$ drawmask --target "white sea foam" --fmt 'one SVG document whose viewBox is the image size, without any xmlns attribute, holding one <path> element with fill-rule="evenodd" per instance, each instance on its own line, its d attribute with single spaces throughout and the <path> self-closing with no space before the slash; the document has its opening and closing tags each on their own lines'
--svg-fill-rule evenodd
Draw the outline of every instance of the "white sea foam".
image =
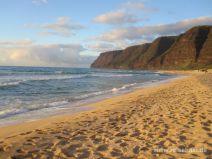
<svg viewBox="0 0 212 159">
<path fill-rule="evenodd" d="M 27 112 L 27 110 L 23 108 L 8 108 L 10 109 L 1 110 L 0 113 L 0 118 L 3 118 L 8 116 L 22 113 Z"/>
<path fill-rule="evenodd" d="M 130 77 L 134 75 L 132 74 L 93 74 L 90 76 L 97 77 Z"/>
<path fill-rule="evenodd" d="M 15 82 L 0 82 L 0 87 L 3 86 L 1 87 L 8 86 L 13 86 L 17 85 L 22 81 L 17 81 Z"/>
<path fill-rule="evenodd" d="M 39 110 L 49 108 L 60 108 L 58 107 L 63 106 L 69 103 L 68 101 L 64 100 L 60 101 L 56 101 L 43 104 L 37 104 L 39 103 L 35 104 L 35 103 L 30 105 L 28 108 L 9 108 L 4 110 L 0 110 L 0 118 L 4 118 L 10 116 L 18 114 L 26 113 L 26 112 Z"/>
<path fill-rule="evenodd" d="M 115 92 L 126 89 L 133 86 L 137 84 L 138 83 L 133 83 L 131 84 L 126 84 L 119 88 L 114 88 L 113 87 L 112 92 Z"/>
<path fill-rule="evenodd" d="M 62 71 L 55 71 L 56 74 L 59 74 L 57 75 L 34 75 L 28 76 L 30 75 L 14 76 L 2 76 L 0 80 L 0 87 L 13 86 L 20 85 L 18 84 L 23 83 L 29 81 L 39 81 L 52 80 L 56 80 L 73 79 L 81 78 L 92 77 L 109 77 L 107 78 L 115 77 L 120 77 L 118 78 L 125 77 L 130 77 L 134 75 L 132 74 L 123 74 L 105 73 L 100 73 L 86 74 L 64 75 L 60 75 L 64 72 Z"/>
<path fill-rule="evenodd" d="M 130 87 L 131 87 L 137 84 L 138 83 L 130 83 L 132 84 L 127 84 L 121 87 L 123 89 Z"/>
<path fill-rule="evenodd" d="M 65 105 L 69 103 L 68 101 L 64 100 L 62 101 L 57 101 L 49 103 L 44 104 L 45 106 L 54 107 Z"/>
<path fill-rule="evenodd" d="M 113 88 L 112 91 L 113 92 L 115 92 L 119 90 L 117 88 Z"/>
<path fill-rule="evenodd" d="M 109 90 L 99 91 L 91 93 L 80 95 L 74 98 L 77 99 L 75 100 L 83 99 L 87 98 L 101 95 L 113 92 L 115 92 L 119 91 L 124 90 L 137 84 L 138 83 L 132 83 L 130 84 L 126 84 L 121 87 L 117 88 L 113 88 Z"/>
<path fill-rule="evenodd" d="M 108 93 L 111 91 L 109 90 L 105 91 L 100 91 L 86 94 L 80 95 L 74 98 L 74 99 L 78 100 L 83 99 L 90 97 L 96 96 Z"/>
<path fill-rule="evenodd" d="M 55 71 L 56 74 L 63 74 L 65 72 L 63 71 Z"/>
<path fill-rule="evenodd" d="M 69 79 L 82 78 L 88 76 L 86 75 L 66 75 L 62 76 L 50 75 L 46 75 L 42 76 L 28 76 L 14 77 L 12 76 L 8 78 L 9 77 L 1 77 L 0 83 L 0 87 L 11 86 L 19 85 L 21 83 L 29 81 L 37 81 L 54 80 Z"/>
</svg>

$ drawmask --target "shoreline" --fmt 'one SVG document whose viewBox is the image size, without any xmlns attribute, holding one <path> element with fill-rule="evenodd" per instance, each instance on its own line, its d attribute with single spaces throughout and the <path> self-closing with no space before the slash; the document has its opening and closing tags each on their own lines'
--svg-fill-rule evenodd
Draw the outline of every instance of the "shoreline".
<svg viewBox="0 0 212 159">
<path fill-rule="evenodd" d="M 29 155 L 40 156 L 44 157 L 49 155 L 41 145 L 46 143 L 40 139 L 44 138 L 48 141 L 47 145 L 51 151 L 51 155 L 56 156 L 77 158 L 82 154 L 88 158 L 101 156 L 110 157 L 127 157 L 152 158 L 160 156 L 163 158 L 168 158 L 168 156 L 181 157 L 204 157 L 209 155 L 211 150 L 207 143 L 211 132 L 210 126 L 211 122 L 210 117 L 212 111 L 209 105 L 211 100 L 210 97 L 211 93 L 210 89 L 205 86 L 205 79 L 211 83 L 211 73 L 194 73 L 191 71 L 186 73 L 188 77 L 174 80 L 156 86 L 139 89 L 132 92 L 101 101 L 90 105 L 96 109 L 78 113 L 74 115 L 63 115 L 16 125 L 7 127 L 0 128 L 0 157 L 16 156 L 18 155 L 23 157 Z M 204 148 L 205 152 L 183 153 L 165 152 L 167 153 L 152 153 L 153 149 L 160 148 L 166 149 L 168 148 L 189 148 L 189 146 L 195 148 Z M 78 144 L 73 150 L 67 147 Z M 37 146 L 24 145 L 28 143 Z M 60 142 L 64 142 L 65 145 L 60 145 Z M 22 151 L 16 151 L 22 147 Z M 38 151 L 33 150 L 38 149 Z"/>
<path fill-rule="evenodd" d="M 83 112 L 92 111 L 94 108 L 89 105 L 91 105 L 105 100 L 111 98 L 118 96 L 120 96 L 131 93 L 137 90 L 146 88 L 150 87 L 154 87 L 171 81 L 183 78 L 186 77 L 179 74 L 177 75 L 174 73 L 170 73 L 176 75 L 176 77 L 171 77 L 167 79 L 156 81 L 150 81 L 142 83 L 135 87 L 129 88 L 131 89 L 121 90 L 116 90 L 112 91 L 109 93 L 104 94 L 79 101 L 72 104 L 65 105 L 61 107 L 57 108 L 56 112 L 53 111 L 53 108 L 48 108 L 44 111 L 40 110 L 32 111 L 34 112 L 29 112 L 18 114 L 14 116 L 3 118 L 1 120 L 2 122 L 6 121 L 6 123 L 0 124 L 0 128 L 8 127 L 9 126 L 13 126 L 25 123 L 28 123 L 45 119 L 53 117 L 55 117 L 63 115 L 74 115 Z M 160 72 L 158 73 L 165 74 L 170 74 L 169 72 L 165 73 L 164 72 Z M 42 114 L 37 115 L 39 111 L 42 111 Z"/>
<path fill-rule="evenodd" d="M 44 122 L 48 122 L 52 120 L 60 120 L 60 118 L 71 117 L 71 118 L 79 115 L 79 116 L 84 113 L 91 113 L 94 111 L 98 111 L 99 107 L 101 110 L 101 106 L 95 106 L 100 104 L 101 103 L 113 99 L 111 100 L 118 98 L 122 98 L 122 96 L 128 96 L 135 93 L 144 91 L 149 89 L 153 89 L 170 83 L 175 81 L 180 80 L 184 78 L 188 78 L 188 76 L 181 76 L 180 74 L 180 76 L 169 78 L 171 79 L 161 80 L 163 81 L 151 82 L 143 83 L 142 85 L 137 88 L 132 89 L 125 92 L 120 92 L 117 94 L 116 95 L 104 96 L 99 99 L 93 99 L 87 100 L 88 102 L 87 104 L 83 103 L 83 104 L 76 105 L 82 107 L 82 109 L 78 111 L 72 112 L 71 111 L 58 113 L 57 114 L 39 118 L 35 119 L 26 120 L 15 123 L 10 123 L 12 124 L 0 126 L 0 131 L 3 129 L 9 129 L 14 127 L 18 127 L 22 125 L 25 127 L 26 124 L 27 126 L 31 124 L 34 125 L 34 124 L 37 125 L 37 121 L 39 123 L 43 121 Z M 1 131 L 0 133 L 0 141 L 1 139 Z"/>
</svg>

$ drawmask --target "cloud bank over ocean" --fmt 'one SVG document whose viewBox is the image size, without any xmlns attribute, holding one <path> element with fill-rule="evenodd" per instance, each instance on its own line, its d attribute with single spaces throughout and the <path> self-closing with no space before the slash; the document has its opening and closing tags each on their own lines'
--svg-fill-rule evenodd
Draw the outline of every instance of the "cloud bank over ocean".
<svg viewBox="0 0 212 159">
<path fill-rule="evenodd" d="M 76 44 L 60 44 L 38 45 L 30 45 L 32 44 L 25 46 L 21 45 L 17 45 L 6 47 L 1 47 L 0 50 L 0 57 L 1 55 L 0 63 L 4 65 L 8 65 L 19 66 L 19 65 L 26 66 L 49 66 L 70 67 L 88 67 L 90 63 L 94 60 L 94 57 L 83 56 L 79 53 L 85 50 L 82 45 Z M 9 44 L 9 42 L 6 43 Z"/>
<path fill-rule="evenodd" d="M 210 7 L 212 4 L 209 0 L 200 1 L 196 0 L 178 1 L 170 1 L 166 0 L 162 3 L 158 1 L 129 0 L 117 1 L 108 0 L 108 1 L 91 0 L 86 2 L 82 0 L 75 1 L 59 0 L 61 1 L 45 0 L 28 0 L 21 2 L 15 1 L 12 6 L 10 1 L 2 1 L 0 7 L 2 13 L 0 19 L 8 19 L 2 23 L 0 32 L 1 36 L 0 41 L 0 65 L 19 65 L 41 66 L 72 67 L 88 67 L 101 52 L 126 48 L 126 47 L 150 42 L 154 39 L 160 36 L 177 35 L 185 31 L 194 26 L 203 25 L 212 25 L 212 12 Z"/>
</svg>

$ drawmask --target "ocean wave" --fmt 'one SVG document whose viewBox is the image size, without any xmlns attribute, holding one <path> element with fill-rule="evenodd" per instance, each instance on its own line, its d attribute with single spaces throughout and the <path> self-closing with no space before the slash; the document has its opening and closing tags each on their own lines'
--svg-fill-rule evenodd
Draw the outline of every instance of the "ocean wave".
<svg viewBox="0 0 212 159">
<path fill-rule="evenodd" d="M 23 113 L 27 112 L 28 110 L 24 108 L 9 108 L 11 109 L 1 110 L 0 113 L 0 118 L 4 118 L 10 116 Z"/>
<path fill-rule="evenodd" d="M 130 77 L 134 75 L 132 74 L 92 74 L 89 76 L 96 77 Z"/>
<path fill-rule="evenodd" d="M 13 86 L 17 85 L 21 82 L 19 81 L 15 82 L 4 82 L 0 83 L 0 87 Z"/>
<path fill-rule="evenodd" d="M 136 85 L 138 83 L 133 83 L 131 84 L 127 84 L 122 86 L 122 87 L 118 88 L 114 88 L 110 91 L 115 92 L 121 90 L 123 90 Z"/>
<path fill-rule="evenodd" d="M 55 108 L 60 108 L 62 106 L 66 105 L 70 103 L 68 100 L 64 100 L 58 99 L 58 101 L 49 101 L 45 103 L 40 103 L 39 105 L 39 103 L 32 105 L 28 106 L 27 109 L 29 111 L 34 111 L 42 109 Z"/>
<path fill-rule="evenodd" d="M 60 107 L 68 104 L 70 102 L 66 100 L 60 100 L 62 101 L 47 102 L 49 103 L 40 104 L 36 103 L 38 104 L 33 104 L 29 106 L 26 109 L 25 107 L 21 108 L 11 108 L 3 110 L 0 110 L 0 118 L 5 118 L 16 115 L 25 113 L 39 110 L 43 109 L 54 108 L 60 108 Z"/>
<path fill-rule="evenodd" d="M 87 77 L 87 75 L 75 75 L 59 76 L 52 75 L 50 76 L 33 76 L 27 77 L 29 76 L 21 77 L 15 77 L 11 76 L 10 78 L 6 77 L 8 78 L 2 78 L 0 82 L 0 87 L 12 86 L 16 86 L 22 83 L 29 81 L 39 81 L 56 80 L 69 79 L 73 79 Z M 12 79 L 16 79 L 15 81 Z"/>
<path fill-rule="evenodd" d="M 105 94 L 111 92 L 110 90 L 105 90 L 107 91 L 99 91 L 91 93 L 80 95 L 76 97 L 74 97 L 75 100 L 79 100 L 84 99 L 91 97 L 92 97 Z"/>
<path fill-rule="evenodd" d="M 58 74 L 62 74 L 66 72 L 62 71 L 54 71 L 54 73 Z"/>
<path fill-rule="evenodd" d="M 111 93 L 119 91 L 124 90 L 137 84 L 138 83 L 133 83 L 131 84 L 126 84 L 121 87 L 117 88 L 113 88 L 109 90 L 99 91 L 95 92 L 82 95 L 80 95 L 74 98 L 74 99 L 79 100 L 91 97 L 102 95 L 109 93 Z"/>
<path fill-rule="evenodd" d="M 60 101 L 58 101 L 47 103 L 44 104 L 44 106 L 48 106 L 44 108 L 51 107 L 55 107 L 65 105 L 69 103 L 68 101 L 64 100 Z"/>
<path fill-rule="evenodd" d="M 127 89 L 125 88 L 131 87 L 137 84 L 138 83 L 130 83 L 132 84 L 127 84 L 121 87 L 121 89 Z"/>
<path fill-rule="evenodd" d="M 74 79 L 84 78 L 95 77 L 109 77 L 107 78 L 116 77 L 130 77 L 134 75 L 132 74 L 76 74 L 74 75 L 46 75 L 36 76 L 10 76 L 2 77 L 0 81 L 0 87 L 15 86 L 19 85 L 20 84 L 24 83 L 28 81 L 39 81 L 56 80 Z"/>
</svg>

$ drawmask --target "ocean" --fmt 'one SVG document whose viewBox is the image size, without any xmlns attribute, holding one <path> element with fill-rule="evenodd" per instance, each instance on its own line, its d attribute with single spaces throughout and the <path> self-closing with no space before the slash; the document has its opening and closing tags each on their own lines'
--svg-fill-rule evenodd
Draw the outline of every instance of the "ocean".
<svg viewBox="0 0 212 159">
<path fill-rule="evenodd" d="M 85 68 L 59 68 L 37 67 L 0 67 L 0 126 L 3 126 L 20 122 L 36 120 L 41 118 L 58 114 L 71 113 L 89 110 L 88 104 L 101 99 L 109 98 L 113 96 L 132 91 L 132 90 L 146 86 L 159 83 L 171 79 L 178 77 L 172 74 L 163 74 L 158 72 L 152 71 L 128 70 L 117 70 Z"/>
</svg>

